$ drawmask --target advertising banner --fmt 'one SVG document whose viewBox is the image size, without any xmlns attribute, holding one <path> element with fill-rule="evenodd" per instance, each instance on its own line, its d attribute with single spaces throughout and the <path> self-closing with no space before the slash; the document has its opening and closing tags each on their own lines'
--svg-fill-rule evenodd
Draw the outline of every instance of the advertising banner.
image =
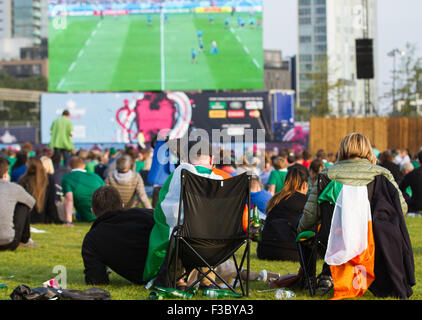
<svg viewBox="0 0 422 320">
<path fill-rule="evenodd" d="M 205 129 L 211 137 L 212 129 L 227 129 L 229 135 L 234 136 L 244 135 L 244 129 L 264 129 L 268 134 L 271 130 L 271 113 L 268 101 L 268 93 L 264 91 L 231 93 L 204 92 L 200 93 L 170 92 L 97 93 L 42 94 L 41 99 L 41 143 L 48 143 L 50 139 L 50 129 L 53 121 L 59 117 L 65 109 L 69 110 L 74 130 L 74 134 L 72 139 L 74 143 L 123 143 L 150 142 L 162 129 L 172 139 L 181 138 L 191 130 L 198 129 Z"/>
<path fill-rule="evenodd" d="M 0 143 L 5 144 L 11 144 L 28 142 L 32 143 L 36 143 L 36 128 L 34 127 L 11 127 L 7 128 L 0 128 Z"/>
</svg>

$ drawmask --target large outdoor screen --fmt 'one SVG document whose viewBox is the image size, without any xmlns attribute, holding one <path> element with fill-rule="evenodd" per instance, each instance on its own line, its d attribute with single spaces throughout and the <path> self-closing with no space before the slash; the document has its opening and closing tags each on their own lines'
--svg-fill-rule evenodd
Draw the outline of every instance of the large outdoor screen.
<svg viewBox="0 0 422 320">
<path fill-rule="evenodd" d="M 77 1 L 49 0 L 49 91 L 54 92 L 84 91 L 191 90 L 250 89 L 263 89 L 262 0 L 240 1 L 206 1 L 184 0 L 175 1 L 115 0 L 103 1 L 91 0 Z"/>
</svg>

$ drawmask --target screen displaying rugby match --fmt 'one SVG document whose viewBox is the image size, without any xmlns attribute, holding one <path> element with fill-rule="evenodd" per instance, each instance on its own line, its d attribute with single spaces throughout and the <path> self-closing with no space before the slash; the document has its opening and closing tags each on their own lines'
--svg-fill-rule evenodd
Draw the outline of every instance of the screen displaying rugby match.
<svg viewBox="0 0 422 320">
<path fill-rule="evenodd" d="M 49 0 L 49 91 L 54 92 L 94 91 L 183 90 L 263 89 L 263 42 L 262 0 L 222 0 L 208 1 L 186 0 L 172 1 L 148 0 L 80 0 Z"/>
</svg>

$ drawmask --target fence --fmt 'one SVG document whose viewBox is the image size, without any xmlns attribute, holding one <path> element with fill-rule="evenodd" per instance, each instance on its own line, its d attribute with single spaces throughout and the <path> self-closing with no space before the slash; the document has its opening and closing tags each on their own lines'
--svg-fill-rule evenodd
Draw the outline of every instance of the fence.
<svg viewBox="0 0 422 320">
<path fill-rule="evenodd" d="M 323 149 L 328 153 L 336 153 L 341 139 L 348 134 L 354 132 L 359 132 L 368 136 L 371 141 L 376 148 L 381 151 L 394 148 L 408 148 L 411 153 L 418 152 L 422 146 L 422 118 L 311 118 L 310 123 L 310 128 L 309 149 L 312 154 L 316 153 L 319 149 Z"/>
</svg>

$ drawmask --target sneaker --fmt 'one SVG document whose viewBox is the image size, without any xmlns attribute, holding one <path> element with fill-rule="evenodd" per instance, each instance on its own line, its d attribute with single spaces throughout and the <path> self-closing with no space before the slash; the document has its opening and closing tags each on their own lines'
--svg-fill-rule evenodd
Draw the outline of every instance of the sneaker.
<svg viewBox="0 0 422 320">
<path fill-rule="evenodd" d="M 322 293 L 320 294 L 323 295 L 330 291 L 334 286 L 332 276 L 320 275 L 317 280 L 317 283 L 316 290 Z"/>
<path fill-rule="evenodd" d="M 39 247 L 39 244 L 35 242 L 30 238 L 28 241 L 29 242 L 24 243 L 20 242 L 19 245 L 21 247 Z"/>
</svg>

